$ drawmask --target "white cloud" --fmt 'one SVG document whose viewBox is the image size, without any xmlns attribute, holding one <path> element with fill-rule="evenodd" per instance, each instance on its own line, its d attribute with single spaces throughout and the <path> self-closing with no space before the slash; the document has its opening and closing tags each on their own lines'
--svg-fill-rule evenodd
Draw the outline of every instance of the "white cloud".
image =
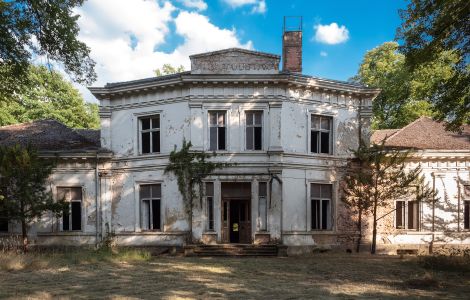
<svg viewBox="0 0 470 300">
<path fill-rule="evenodd" d="M 258 13 L 263 14 L 266 12 L 267 8 L 265 0 L 222 0 L 226 3 L 233 8 L 238 8 L 244 6 L 252 6 L 251 13 Z"/>
<path fill-rule="evenodd" d="M 189 70 L 190 64 L 188 56 L 192 54 L 232 47 L 253 48 L 251 40 L 243 44 L 238 38 L 236 30 L 220 28 L 211 23 L 207 17 L 197 12 L 189 12 L 185 10 L 179 10 L 167 1 L 160 4 L 156 1 L 134 0 L 89 0 L 77 11 L 81 16 L 78 22 L 80 29 L 79 38 L 85 42 L 91 49 L 91 56 L 96 62 L 96 71 L 99 79 L 93 85 L 100 86 L 108 82 L 114 82 L 132 80 L 154 76 L 153 70 L 167 63 L 174 65 L 182 65 Z M 170 34 L 177 34 L 183 38 L 182 43 L 171 51 L 164 52 L 156 49 L 164 45 Z M 176 32 L 171 32 L 169 25 L 174 22 Z M 89 96 L 85 95 L 89 101 Z"/>
<path fill-rule="evenodd" d="M 202 0 L 179 0 L 182 4 L 188 8 L 194 8 L 200 11 L 206 10 L 207 8 L 207 4 Z"/>
<path fill-rule="evenodd" d="M 346 42 L 349 38 L 349 31 L 343 24 L 340 28 L 337 23 L 332 23 L 328 25 L 315 25 L 314 28 L 316 32 L 315 33 L 314 39 L 319 42 L 332 45 Z"/>
<path fill-rule="evenodd" d="M 321 51 L 320 54 L 320 56 L 325 57 L 329 56 L 327 55 L 329 54 L 325 51 Z"/>
</svg>

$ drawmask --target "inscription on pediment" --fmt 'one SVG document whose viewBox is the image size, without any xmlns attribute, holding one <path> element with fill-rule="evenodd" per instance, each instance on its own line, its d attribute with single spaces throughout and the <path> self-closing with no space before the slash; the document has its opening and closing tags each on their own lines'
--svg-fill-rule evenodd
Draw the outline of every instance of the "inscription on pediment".
<svg viewBox="0 0 470 300">
<path fill-rule="evenodd" d="M 233 50 L 219 51 L 215 52 L 191 56 L 191 73 L 194 74 L 274 74 L 278 73 L 279 67 L 279 56 L 260 53 L 254 51 L 240 50 L 235 49 Z"/>
</svg>

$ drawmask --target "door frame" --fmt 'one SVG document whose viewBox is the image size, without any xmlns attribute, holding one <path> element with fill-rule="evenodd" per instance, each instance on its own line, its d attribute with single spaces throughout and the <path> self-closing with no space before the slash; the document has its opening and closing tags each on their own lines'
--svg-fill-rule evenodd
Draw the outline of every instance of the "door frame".
<svg viewBox="0 0 470 300">
<path fill-rule="evenodd" d="M 221 239 L 222 243 L 232 243 L 230 240 L 230 234 L 231 230 L 230 225 L 231 221 L 230 220 L 230 212 L 231 204 L 230 206 L 231 201 L 236 201 L 245 202 L 246 207 L 249 208 L 245 212 L 246 216 L 248 217 L 246 221 L 248 224 L 248 228 L 244 229 L 248 237 L 248 241 L 242 243 L 246 243 L 251 244 L 253 240 L 252 237 L 252 218 L 251 197 L 223 197 L 221 200 Z M 225 205 L 227 205 L 227 210 L 225 215 Z M 224 220 L 226 215 L 228 220 Z M 240 231 L 240 225 L 239 227 L 239 233 Z"/>
</svg>

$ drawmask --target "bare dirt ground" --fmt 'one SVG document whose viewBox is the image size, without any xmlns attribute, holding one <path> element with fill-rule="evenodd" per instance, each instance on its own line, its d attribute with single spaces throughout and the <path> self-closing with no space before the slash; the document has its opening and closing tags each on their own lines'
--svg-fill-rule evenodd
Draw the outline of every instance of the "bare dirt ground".
<svg viewBox="0 0 470 300">
<path fill-rule="evenodd" d="M 470 299 L 470 273 L 463 271 L 435 271 L 421 268 L 416 257 L 404 257 L 337 254 L 326 253 L 306 258 L 197 258 L 175 257 L 151 257 L 139 254 L 128 254 L 115 257 L 76 254 L 32 255 L 0 254 L 0 298 L 48 299 L 52 298 L 137 299 L 213 299 L 328 299 L 332 298 L 357 299 L 435 298 L 440 299 Z"/>
</svg>

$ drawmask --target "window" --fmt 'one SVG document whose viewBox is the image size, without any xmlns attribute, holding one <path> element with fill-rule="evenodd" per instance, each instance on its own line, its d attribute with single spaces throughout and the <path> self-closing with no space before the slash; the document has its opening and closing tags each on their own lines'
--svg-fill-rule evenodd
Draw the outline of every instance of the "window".
<svg viewBox="0 0 470 300">
<path fill-rule="evenodd" d="M 396 218 L 395 217 L 396 223 L 396 229 L 404 229 L 419 230 L 419 201 L 396 201 L 396 208 L 395 212 Z"/>
<path fill-rule="evenodd" d="M 6 215 L 2 209 L 0 207 L 0 232 L 8 232 L 8 219 Z"/>
<path fill-rule="evenodd" d="M 464 203 L 464 229 L 468 230 L 469 228 L 470 230 L 470 200 L 465 200 Z"/>
<path fill-rule="evenodd" d="M 332 117 L 315 115 L 311 115 L 311 139 L 310 152 L 314 153 L 331 154 L 332 152 L 331 148 L 332 140 Z"/>
<path fill-rule="evenodd" d="M 57 187 L 57 198 L 69 202 L 69 208 L 63 212 L 62 219 L 62 231 L 77 231 L 82 229 L 82 187 Z"/>
<path fill-rule="evenodd" d="M 266 231 L 267 229 L 267 183 L 265 182 L 259 182 L 259 190 L 258 194 L 259 200 L 259 230 L 262 231 Z"/>
<path fill-rule="evenodd" d="M 210 143 L 209 148 L 211 151 L 222 150 L 226 150 L 226 111 L 209 111 L 209 135 Z"/>
<path fill-rule="evenodd" d="M 141 212 L 141 226 L 142 230 L 161 230 L 161 184 L 149 184 L 147 185 L 141 185 L 140 188 Z"/>
<path fill-rule="evenodd" d="M 246 150 L 262 150 L 262 119 L 263 111 L 247 111 L 246 114 Z"/>
<path fill-rule="evenodd" d="M 208 224 L 208 230 L 213 231 L 214 229 L 214 186 L 212 182 L 207 182 L 205 186 L 206 186 L 206 195 Z"/>
<path fill-rule="evenodd" d="M 332 230 L 332 224 L 331 220 L 332 216 L 331 210 L 332 192 L 332 184 L 317 184 L 311 183 L 311 226 L 312 230 Z"/>
<path fill-rule="evenodd" d="M 141 154 L 156 153 L 160 152 L 160 115 L 155 115 L 153 116 L 140 118 L 140 126 L 141 148 Z"/>
</svg>

